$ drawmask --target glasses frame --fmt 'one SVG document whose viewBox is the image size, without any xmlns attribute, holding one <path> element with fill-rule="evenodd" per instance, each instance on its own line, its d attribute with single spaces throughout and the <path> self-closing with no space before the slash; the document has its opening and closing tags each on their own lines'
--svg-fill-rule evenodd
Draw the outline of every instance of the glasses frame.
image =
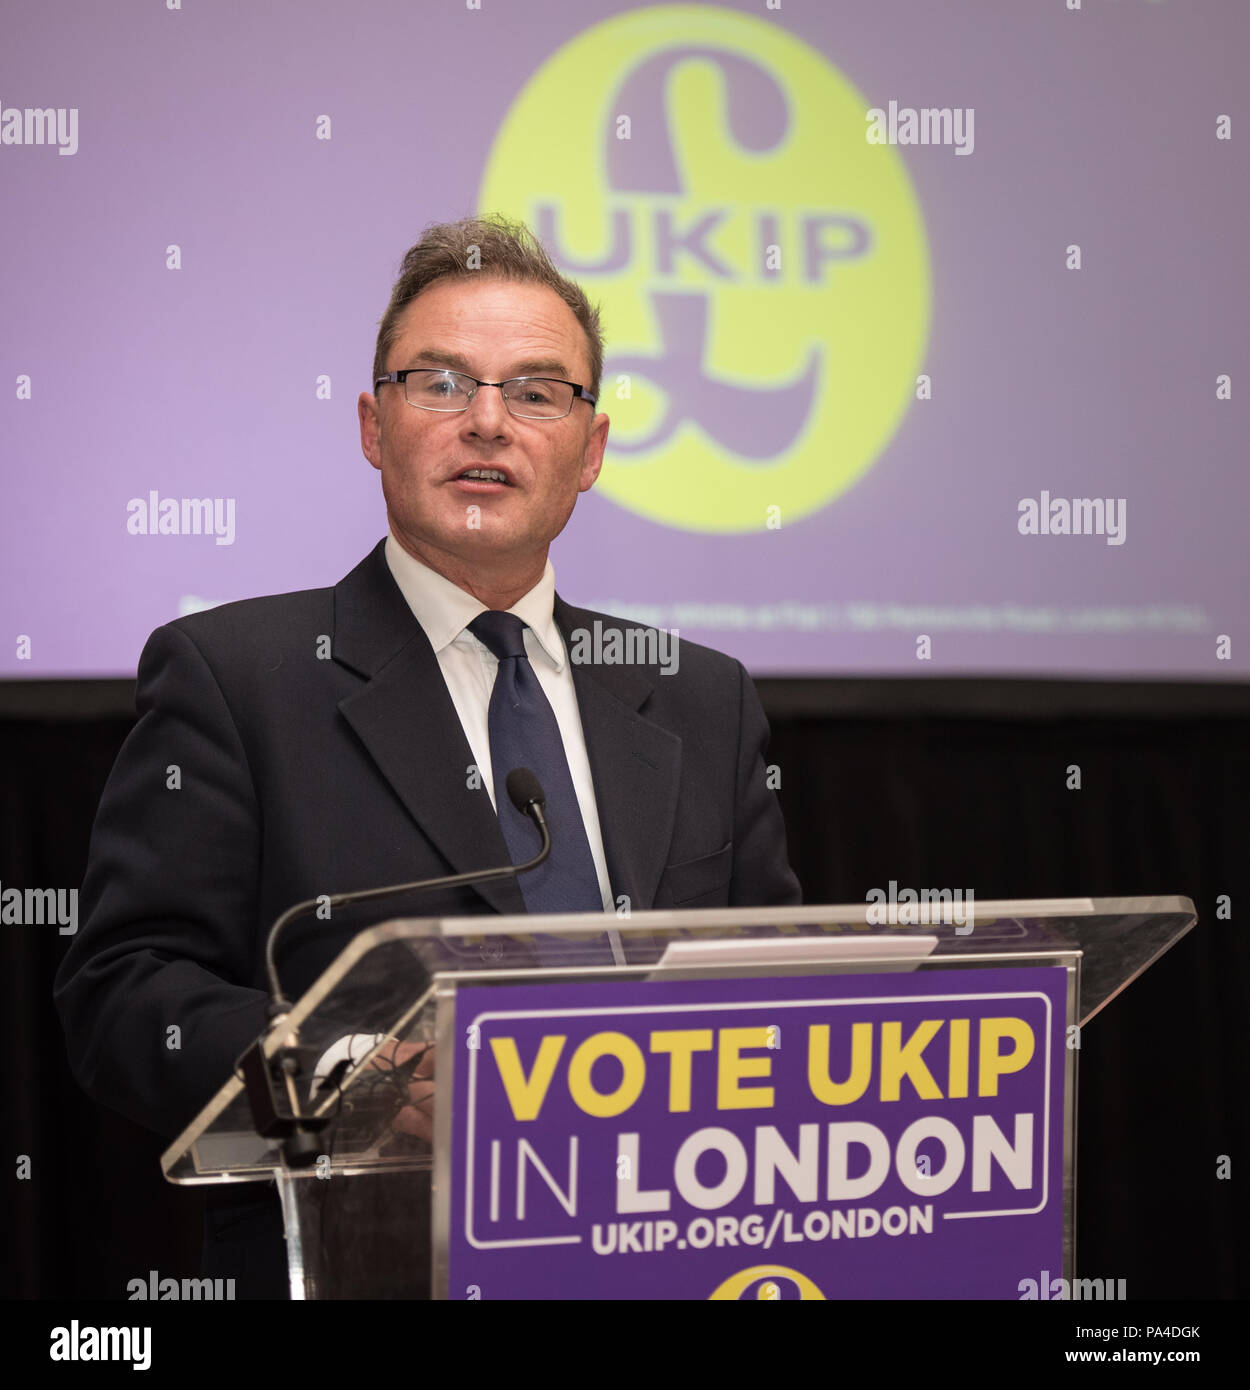
<svg viewBox="0 0 1250 1390">
<path fill-rule="evenodd" d="M 578 400 L 586 400 L 594 409 L 598 400 L 583 385 L 562 379 L 533 375 L 521 376 L 498 382 L 485 381 L 474 378 L 469 374 L 448 368 L 411 368 L 392 372 L 374 381 L 375 394 L 379 385 L 391 383 L 404 385 L 405 402 L 412 407 L 442 413 L 465 413 L 471 405 L 479 389 L 484 386 L 498 387 L 503 395 L 503 387 L 531 380 L 567 385 L 573 389 L 574 395 L 566 412 L 558 416 L 517 415 L 504 394 L 504 406 L 514 418 L 547 421 L 568 418 Z M 422 405 L 412 402 L 406 395 L 406 377 L 417 372 L 431 372 L 458 377 L 474 382 L 474 389 L 468 393 L 468 399 L 463 407 L 446 409 L 430 405 Z"/>
</svg>

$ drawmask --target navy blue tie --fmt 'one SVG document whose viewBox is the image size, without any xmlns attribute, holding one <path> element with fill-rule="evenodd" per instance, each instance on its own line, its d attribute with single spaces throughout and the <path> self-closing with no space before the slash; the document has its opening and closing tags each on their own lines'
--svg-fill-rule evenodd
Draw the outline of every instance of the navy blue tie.
<svg viewBox="0 0 1250 1390">
<path fill-rule="evenodd" d="M 533 913 L 603 911 L 603 901 L 593 858 L 567 761 L 557 719 L 524 650 L 524 620 L 509 612 L 488 609 L 467 627 L 499 659 L 489 706 L 488 721 L 496 810 L 512 862 L 520 863 L 535 856 L 542 839 L 532 821 L 513 806 L 506 789 L 507 774 L 516 767 L 528 767 L 540 779 L 546 798 L 545 812 L 552 838 L 552 852 L 545 864 L 517 878 L 528 910 Z M 543 960 L 552 962 L 564 951 L 544 949 Z"/>
</svg>

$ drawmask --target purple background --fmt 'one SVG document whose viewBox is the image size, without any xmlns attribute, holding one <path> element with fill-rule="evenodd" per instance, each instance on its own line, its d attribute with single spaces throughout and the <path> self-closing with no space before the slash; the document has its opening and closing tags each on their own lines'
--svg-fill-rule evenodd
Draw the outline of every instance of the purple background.
<svg viewBox="0 0 1250 1390">
<path fill-rule="evenodd" d="M 590 1016 L 482 1021 L 474 1156 L 475 1233 L 480 1237 L 581 1234 L 583 1244 L 494 1250 L 473 1249 L 463 1236 L 469 1065 L 459 1052 L 454 1081 L 448 1297 L 463 1298 L 469 1285 L 490 1298 L 706 1298 L 731 1274 L 760 1265 L 779 1264 L 811 1278 L 828 1297 L 1019 1298 L 1020 1280 L 1061 1274 L 1065 970 L 1049 967 L 813 978 L 460 988 L 455 1031 L 460 1038 L 480 1015 L 505 1010 L 591 1007 L 604 1011 Z M 751 1171 L 738 1199 L 707 1213 L 684 1203 L 672 1180 L 672 1161 L 683 1139 L 707 1125 L 736 1132 L 752 1159 L 755 1127 L 774 1124 L 793 1152 L 801 1122 L 821 1124 L 820 1193 L 825 1193 L 825 1124 L 852 1120 L 876 1124 L 891 1142 L 891 1172 L 876 1192 L 851 1201 L 802 1204 L 779 1175 L 773 1206 L 754 1208 Z M 872 1079 L 864 1098 L 849 1106 L 828 1106 L 811 1098 L 807 1078 L 808 1025 L 829 1023 L 831 1076 L 844 1079 L 853 1022 L 901 1019 L 904 1041 L 923 1018 L 972 1017 L 969 1098 L 920 1101 L 906 1078 L 898 1102 L 879 1099 L 879 1028 L 875 1030 Z M 669 1219 L 683 1232 L 694 1217 L 761 1213 L 766 1232 L 777 1207 L 792 1213 L 796 1232 L 809 1210 L 923 1206 L 933 1203 L 933 1233 L 783 1242 L 780 1228 L 769 1250 L 760 1245 L 600 1255 L 591 1247 L 591 1224 Z M 773 1108 L 716 1110 L 715 1053 L 694 1054 L 691 1111 L 668 1113 L 668 1058 L 650 1054 L 647 1035 L 653 1028 L 767 1026 L 781 1024 L 781 1049 L 742 1055 L 772 1059 L 771 1078 L 743 1080 L 743 1087 L 774 1086 Z M 635 1038 L 649 1065 L 640 1100 L 618 1117 L 586 1116 L 568 1096 L 567 1062 L 584 1036 L 611 1029 Z M 895 1141 L 908 1124 L 923 1116 L 942 1116 L 958 1126 L 967 1148 L 962 1176 L 944 1194 L 918 1196 L 900 1182 L 892 1164 Z M 991 1114 L 1010 1142 L 1019 1111 L 1034 1112 L 1034 1189 L 1017 1193 L 993 1162 L 991 1192 L 971 1193 L 971 1116 Z M 543 1034 L 568 1036 L 540 1114 L 534 1121 L 514 1122 L 490 1047 L 491 1036 L 515 1037 L 522 1068 L 530 1075 Z M 1000 1078 L 998 1097 L 976 1096 L 977 1017 L 1024 1016 L 1036 1030 L 1037 1050 L 1026 1068 Z M 580 1135 L 578 1218 L 570 1218 L 531 1166 L 525 1223 L 515 1220 L 516 1139 L 526 1137 L 562 1187 L 566 1186 L 569 1134 Z M 617 1216 L 615 1177 L 619 1133 L 640 1133 L 639 1189 L 669 1188 L 670 1211 Z M 907 1001 L 788 1011 L 764 1004 L 757 1009 L 633 1015 L 615 1012 L 626 1004 L 905 996 Z M 1044 1003 L 1035 999 L 924 1002 L 935 994 L 1043 991 L 1052 1002 L 1050 1152 L 1043 1157 L 1043 1096 L 1047 1046 Z M 944 1220 L 941 1212 L 1028 1207 L 1040 1200 L 1044 1165 L 1050 1165 L 1046 1205 L 1035 1215 Z M 487 1202 L 490 1139 L 501 1139 L 500 1221 L 489 1223 Z M 944 1028 L 923 1052 L 924 1059 L 945 1094 L 948 1032 Z M 602 1059 L 591 1073 L 596 1088 L 609 1092 L 621 1079 L 620 1063 Z M 723 1160 L 709 1155 L 696 1168 L 701 1181 L 714 1186 L 724 1175 Z M 864 1172 L 865 1151 L 851 1148 L 851 1176 Z M 922 1144 L 937 1173 L 943 1162 L 941 1145 Z"/>
<path fill-rule="evenodd" d="M 1091 0 L 1075 15 L 1058 0 L 789 5 L 774 13 L 751 1 L 720 7 L 769 18 L 820 51 L 873 103 L 975 107 L 975 153 L 920 147 L 900 149 L 921 203 L 933 268 L 932 401 L 913 405 L 873 469 L 828 507 L 774 535 L 701 537 L 644 521 L 592 492 L 552 551 L 561 593 L 575 604 L 659 605 L 685 636 L 734 652 L 756 672 L 1137 674 L 1244 679 L 1250 668 L 1241 622 L 1249 578 L 1244 237 L 1250 209 L 1246 100 L 1250 7 L 1238 0 L 1194 4 Z M 493 136 L 527 78 L 571 35 L 634 6 L 593 0 L 484 0 L 484 7 L 329 0 L 113 5 L 66 0 L 9 8 L 0 55 L 0 101 L 7 107 L 78 106 L 80 151 L 70 159 L 47 147 L 0 146 L 5 255 L 0 259 L 0 460 L 0 675 L 133 674 L 144 639 L 189 597 L 211 602 L 337 582 L 386 530 L 378 477 L 359 454 L 354 398 L 367 383 L 376 329 L 399 259 L 426 222 L 470 214 Z M 866 631 L 848 605 L 863 602 L 1055 610 L 1168 605 L 1162 626 L 1085 634 L 943 627 L 940 615 L 903 614 L 895 626 Z M 1128 542 L 1019 536 L 1015 504 L 1040 493 L 1128 498 Z M 154 488 L 163 496 L 236 497 L 237 541 L 127 535 L 125 502 Z M 815 628 L 757 632 L 681 621 L 678 601 L 816 604 Z M 934 660 L 918 664 L 913 641 L 921 630 L 935 636 Z M 1081 243 L 1086 269 L 1066 273 L 1062 248 Z M 1233 636 L 1233 661 L 1216 662 L 1214 633 Z M 1214 400 L 1219 372 L 1233 374 L 1233 401 Z M 1214 140 L 1217 114 L 1232 116 L 1233 141 Z M 165 270 L 164 247 L 182 246 L 183 270 Z M 313 138 L 320 113 L 333 115 L 333 140 Z M 33 400 L 15 400 L 15 378 L 33 377 Z M 314 398 L 319 373 L 333 378 L 332 400 Z M 32 660 L 15 659 L 17 634 L 32 637 Z"/>
</svg>

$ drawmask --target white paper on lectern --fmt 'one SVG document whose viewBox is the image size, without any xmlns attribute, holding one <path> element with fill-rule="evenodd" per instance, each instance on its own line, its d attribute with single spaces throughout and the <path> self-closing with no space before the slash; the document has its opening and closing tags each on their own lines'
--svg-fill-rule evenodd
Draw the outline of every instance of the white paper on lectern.
<svg viewBox="0 0 1250 1390">
<path fill-rule="evenodd" d="M 886 958 L 900 962 L 923 959 L 935 950 L 939 937 L 932 935 L 892 936 L 758 938 L 746 940 L 681 941 L 670 942 L 655 969 L 714 964 L 742 964 L 833 963 L 863 959 Z"/>
</svg>

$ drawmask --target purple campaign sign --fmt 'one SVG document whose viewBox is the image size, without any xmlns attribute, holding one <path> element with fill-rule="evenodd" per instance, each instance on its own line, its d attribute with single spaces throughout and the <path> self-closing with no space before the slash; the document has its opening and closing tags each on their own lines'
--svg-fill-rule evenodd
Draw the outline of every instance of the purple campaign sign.
<svg viewBox="0 0 1250 1390">
<path fill-rule="evenodd" d="M 450 1205 L 447 1296 L 451 1298 L 1018 1298 L 1022 1281 L 1062 1269 L 1066 971 L 1061 966 L 856 976 L 464 987 L 458 992 L 450 1174 L 444 1174 Z"/>
</svg>

